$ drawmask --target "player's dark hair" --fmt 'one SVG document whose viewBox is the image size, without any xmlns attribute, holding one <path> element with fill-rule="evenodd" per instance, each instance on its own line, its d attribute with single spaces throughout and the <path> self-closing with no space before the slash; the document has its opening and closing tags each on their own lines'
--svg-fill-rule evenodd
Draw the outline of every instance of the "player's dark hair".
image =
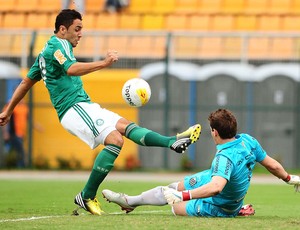
<svg viewBox="0 0 300 230">
<path fill-rule="evenodd" d="M 208 120 L 212 129 L 216 129 L 218 131 L 219 135 L 222 139 L 228 139 L 232 138 L 236 136 L 237 130 L 237 121 L 235 117 L 232 112 L 227 109 L 218 109 L 210 114 L 208 118 Z"/>
<path fill-rule="evenodd" d="M 81 14 L 77 11 L 73 9 L 64 9 L 57 15 L 55 23 L 55 28 L 54 32 L 55 34 L 58 33 L 59 29 L 61 25 L 65 26 L 68 29 L 73 23 L 73 21 L 77 19 L 82 20 L 82 18 Z"/>
</svg>

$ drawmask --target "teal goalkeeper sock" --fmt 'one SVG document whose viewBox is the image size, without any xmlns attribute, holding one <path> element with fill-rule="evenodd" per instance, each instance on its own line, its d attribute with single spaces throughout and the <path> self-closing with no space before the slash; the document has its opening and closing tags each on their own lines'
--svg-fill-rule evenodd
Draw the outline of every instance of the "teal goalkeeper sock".
<svg viewBox="0 0 300 230">
<path fill-rule="evenodd" d="M 169 137 L 165 136 L 162 135 L 158 133 L 142 127 L 140 127 L 133 123 L 132 123 L 126 127 L 125 136 L 136 143 L 140 145 L 147 146 L 168 147 L 170 147 L 176 140 L 176 136 Z"/>
<path fill-rule="evenodd" d="M 82 191 L 82 195 L 84 199 L 88 199 L 89 198 L 93 199 L 96 196 L 98 188 L 107 175 L 111 170 L 113 168 L 114 162 L 121 150 L 122 149 L 118 146 L 112 145 L 107 145 L 98 155 L 95 160 L 93 168 L 89 178 L 83 190 Z"/>
</svg>

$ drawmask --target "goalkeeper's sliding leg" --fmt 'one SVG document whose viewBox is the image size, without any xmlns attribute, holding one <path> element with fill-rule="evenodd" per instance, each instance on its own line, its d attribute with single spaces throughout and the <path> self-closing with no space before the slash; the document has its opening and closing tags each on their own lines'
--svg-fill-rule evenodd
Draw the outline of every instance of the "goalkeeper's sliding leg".
<svg viewBox="0 0 300 230">
<path fill-rule="evenodd" d="M 126 194 L 122 193 L 120 193 L 109 190 L 106 189 L 102 191 L 103 197 L 109 202 L 115 203 L 116 204 L 120 206 L 122 210 L 126 211 L 126 213 L 133 211 L 136 207 L 144 205 L 162 206 L 167 204 L 167 202 L 163 194 L 163 186 L 159 186 L 154 188 L 147 191 L 143 192 L 139 195 L 134 196 L 130 196 Z"/>
<path fill-rule="evenodd" d="M 165 187 L 163 186 L 159 186 L 152 189 L 143 192 L 139 195 L 134 196 L 130 196 L 126 194 L 116 192 L 106 189 L 102 191 L 103 197 L 109 202 L 115 203 L 116 204 L 120 206 L 122 211 L 124 211 L 127 213 L 132 212 L 136 207 L 145 205 L 160 206 L 167 205 L 168 203 L 164 195 L 164 191 Z M 176 213 L 172 210 L 175 215 L 186 215 L 184 202 L 180 202 L 182 203 L 175 204 L 176 209 Z M 175 190 L 179 190 L 183 188 L 183 183 L 181 182 L 175 182 L 171 184 L 166 187 L 171 188 Z"/>
</svg>

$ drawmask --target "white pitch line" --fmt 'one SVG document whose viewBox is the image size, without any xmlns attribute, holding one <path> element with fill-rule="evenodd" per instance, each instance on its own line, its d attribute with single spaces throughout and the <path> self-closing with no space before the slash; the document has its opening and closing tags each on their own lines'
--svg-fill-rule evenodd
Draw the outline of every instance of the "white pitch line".
<svg viewBox="0 0 300 230">
<path fill-rule="evenodd" d="M 10 219 L 0 220 L 0 223 L 7 222 L 12 222 L 25 221 L 29 221 L 43 219 L 55 218 L 62 217 L 66 217 L 64 216 L 40 216 L 38 217 L 30 217 L 26 218 Z"/>
<path fill-rule="evenodd" d="M 49 219 L 53 218 L 66 217 L 66 215 L 62 215 L 64 216 L 43 216 L 33 217 L 13 219 L 8 219 L 0 220 L 0 223 L 9 222 L 13 222 L 28 221 L 32 221 L 42 219 Z M 136 211 L 133 213 L 144 214 L 159 213 L 170 212 L 167 210 L 153 210 L 151 211 Z M 124 212 L 115 212 L 111 213 L 107 213 L 110 215 L 122 215 L 120 214 L 126 215 L 126 213 Z"/>
</svg>

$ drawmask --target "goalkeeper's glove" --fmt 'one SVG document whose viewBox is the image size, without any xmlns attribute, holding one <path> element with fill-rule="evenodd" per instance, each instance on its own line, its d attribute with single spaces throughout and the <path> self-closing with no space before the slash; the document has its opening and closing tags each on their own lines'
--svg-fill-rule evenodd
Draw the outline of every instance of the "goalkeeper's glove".
<svg viewBox="0 0 300 230">
<path fill-rule="evenodd" d="M 186 201 L 192 199 L 192 197 L 189 190 L 182 191 L 178 191 L 174 189 L 167 187 L 163 187 L 163 190 L 164 196 L 168 203 L 169 204 L 171 205 L 182 201 Z"/>
<path fill-rule="evenodd" d="M 290 174 L 286 177 L 288 178 L 283 179 L 286 183 L 290 185 L 294 185 L 295 190 L 296 192 L 300 192 L 300 177 L 296 175 L 290 175 Z"/>
</svg>

